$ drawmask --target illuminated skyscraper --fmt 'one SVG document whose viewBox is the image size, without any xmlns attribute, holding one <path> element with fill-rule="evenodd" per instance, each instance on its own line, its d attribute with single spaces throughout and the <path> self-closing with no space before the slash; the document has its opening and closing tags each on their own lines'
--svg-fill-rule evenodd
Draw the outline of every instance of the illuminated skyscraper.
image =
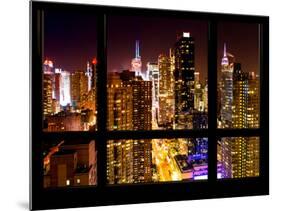
<svg viewBox="0 0 281 211">
<path fill-rule="evenodd" d="M 151 130 L 152 128 L 152 82 L 150 81 L 145 81 L 139 76 L 134 78 L 131 82 L 133 90 L 133 130 Z"/>
<path fill-rule="evenodd" d="M 50 74 L 45 74 L 44 72 L 43 77 L 43 114 L 46 115 L 51 114 L 52 112 L 52 75 Z"/>
<path fill-rule="evenodd" d="M 55 69 L 54 82 L 54 86 L 55 84 L 54 89 L 55 89 L 54 92 L 54 97 L 58 103 L 59 101 L 60 103 L 60 95 L 61 79 L 61 71 L 63 71 L 59 68 L 57 68 Z"/>
<path fill-rule="evenodd" d="M 107 182 L 110 184 L 117 184 L 132 183 L 134 182 L 133 177 L 133 140 L 109 140 L 107 143 Z"/>
<path fill-rule="evenodd" d="M 203 96 L 204 90 L 203 85 L 200 83 L 199 78 L 199 74 L 200 76 L 199 72 L 195 72 L 195 76 L 194 93 L 194 109 L 198 111 L 202 112 L 206 109 L 204 107 Z"/>
<path fill-rule="evenodd" d="M 129 84 L 123 84 L 121 79 L 120 78 L 119 74 L 115 73 L 110 73 L 108 76 L 107 92 L 108 104 L 108 116 L 107 121 L 108 129 L 111 130 L 132 130 L 133 128 L 132 116 L 133 110 L 133 101 L 132 86 Z"/>
<path fill-rule="evenodd" d="M 70 75 L 70 81 L 71 95 L 72 105 L 75 109 L 78 108 L 78 109 L 81 108 L 81 104 L 83 100 L 88 92 L 88 78 L 84 71 L 76 71 Z"/>
<path fill-rule="evenodd" d="M 63 106 L 71 105 L 70 87 L 70 73 L 66 71 L 62 71 L 61 73 L 61 77 L 60 98 L 60 105 Z"/>
<path fill-rule="evenodd" d="M 208 112 L 208 83 L 206 80 L 206 83 L 203 89 L 203 97 L 204 111 Z"/>
<path fill-rule="evenodd" d="M 159 126 L 172 128 L 172 126 L 174 114 L 174 102 L 173 81 L 173 73 L 171 70 L 171 65 L 170 58 L 162 54 L 158 56 L 159 77 L 159 109 L 158 122 Z"/>
<path fill-rule="evenodd" d="M 221 63 L 221 93 L 220 91 L 221 97 L 220 101 L 221 103 L 221 109 L 220 113 L 221 123 L 223 128 L 227 128 L 232 127 L 232 115 L 233 95 L 233 62 L 229 61 L 227 54 L 226 48 L 226 44 L 224 44 L 224 50 L 223 57 Z"/>
<path fill-rule="evenodd" d="M 152 128 L 152 81 L 145 81 L 139 76 L 134 78 L 132 82 L 133 94 L 133 130 L 151 130 Z M 150 140 L 134 140 L 133 151 L 133 174 L 134 182 L 150 182 L 152 179 L 152 172 L 151 168 L 152 160 L 152 146 Z"/>
<path fill-rule="evenodd" d="M 189 123 L 190 115 L 194 107 L 194 73 L 195 69 L 194 58 L 195 55 L 194 50 L 194 39 L 190 35 L 190 33 L 186 33 L 184 32 L 182 36 L 178 38 L 177 42 L 176 42 L 174 47 L 175 67 L 174 73 L 175 81 L 174 90 L 175 88 L 175 127 L 183 129 L 192 127 Z"/>
<path fill-rule="evenodd" d="M 118 73 L 109 73 L 108 78 L 107 90 L 108 108 L 107 106 L 108 111 L 107 126 L 109 130 L 132 130 L 132 111 L 133 107 L 132 100 L 132 86 L 129 84 L 123 84 Z M 107 143 L 107 180 L 109 184 L 133 183 L 133 140 L 109 140 Z"/>
<path fill-rule="evenodd" d="M 237 63 L 234 63 L 233 82 L 233 100 L 232 111 L 232 126 L 235 128 L 247 128 L 247 115 L 248 95 L 249 86 L 248 81 L 248 75 L 244 72 L 241 69 L 241 64 Z"/>
<path fill-rule="evenodd" d="M 140 53 L 139 41 L 137 39 L 136 43 L 135 52 L 135 58 L 132 59 L 131 64 L 131 71 L 135 72 L 135 76 L 142 76 L 142 69 L 141 71 L 142 65 Z"/>
<path fill-rule="evenodd" d="M 97 64 L 98 62 L 96 58 L 94 57 L 92 60 L 91 65 L 92 63 L 92 68 L 91 66 L 92 72 L 91 85 L 92 87 L 90 88 L 93 88 L 96 92 L 97 88 L 97 80 L 98 76 L 97 69 Z"/>
<path fill-rule="evenodd" d="M 109 103 L 108 111 L 109 115 L 108 120 L 108 128 L 112 130 L 151 130 L 152 126 L 152 114 L 151 110 L 152 104 L 152 81 L 144 81 L 140 76 L 136 77 L 133 71 L 124 71 L 118 74 L 115 73 L 109 74 L 108 93 L 108 105 Z M 152 180 L 152 176 L 151 165 L 152 161 L 151 154 L 152 147 L 151 146 L 151 141 L 147 140 L 110 140 L 107 144 L 107 179 L 109 184 L 122 183 L 129 183 L 148 182 Z"/>
<path fill-rule="evenodd" d="M 255 72 L 251 72 L 249 73 L 248 74 L 248 84 L 249 88 L 248 89 L 248 97 L 247 102 L 248 100 L 247 111 L 247 124 L 249 128 L 258 128 L 259 126 L 259 111 L 260 107 L 259 92 L 259 76 L 254 73 Z"/>
<path fill-rule="evenodd" d="M 153 63 L 149 62 L 148 64 L 147 62 L 147 69 L 148 75 L 147 77 L 149 81 L 152 81 L 152 113 L 153 113 L 152 117 L 154 122 L 158 121 L 157 120 L 157 118 L 159 111 L 159 70 L 158 65 L 157 63 Z"/>
<path fill-rule="evenodd" d="M 88 83 L 88 89 L 86 90 L 90 91 L 92 87 L 92 76 L 93 78 L 92 74 L 93 76 L 92 71 L 92 67 L 91 69 L 90 64 L 91 63 L 87 62 L 86 77 L 87 75 Z"/>
<path fill-rule="evenodd" d="M 259 176 L 259 138 L 255 137 L 228 137 L 226 138 L 222 138 L 221 142 L 221 150 L 222 172 L 222 178 L 237 178 L 248 177 Z"/>
<path fill-rule="evenodd" d="M 52 111 L 53 87 L 53 62 L 50 60 L 45 60 L 43 64 L 43 103 L 43 114 L 45 115 L 50 114 L 54 111 Z"/>
<path fill-rule="evenodd" d="M 222 72 L 222 96 L 221 98 L 222 102 L 221 109 L 222 127 L 245 128 L 259 127 L 259 89 L 258 80 L 254 73 L 249 73 L 242 71 L 241 64 L 233 62 L 227 70 Z M 259 176 L 259 139 L 256 137 L 226 137 L 221 140 L 221 160 L 222 178 L 235 178 Z M 222 61 L 222 65 L 227 65 L 225 56 Z"/>
<path fill-rule="evenodd" d="M 234 66 L 233 83 L 233 127 L 236 128 L 255 128 L 259 127 L 259 78 L 253 72 L 249 73 L 241 70 L 241 64 L 235 62 Z"/>
</svg>

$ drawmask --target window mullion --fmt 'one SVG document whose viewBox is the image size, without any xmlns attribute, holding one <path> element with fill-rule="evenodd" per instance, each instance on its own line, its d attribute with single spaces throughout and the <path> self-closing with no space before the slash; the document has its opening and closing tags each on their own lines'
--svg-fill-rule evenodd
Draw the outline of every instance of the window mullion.
<svg viewBox="0 0 281 211">
<path fill-rule="evenodd" d="M 106 39 L 107 41 L 106 34 L 107 29 L 106 24 L 106 15 L 101 11 L 98 16 L 98 24 L 97 29 L 98 39 L 98 43 L 97 50 L 98 48 L 97 75 L 97 113 L 98 137 L 96 141 L 97 151 L 98 151 L 97 158 L 97 165 L 98 183 L 98 187 L 102 187 L 106 185 L 106 142 L 107 142 L 105 134 L 106 134 L 107 110 L 107 96 L 106 98 L 107 88 L 106 86 L 107 82 L 107 62 Z"/>
<path fill-rule="evenodd" d="M 216 181 L 217 173 L 217 143 L 216 139 L 217 123 L 217 22 L 214 17 L 209 23 L 208 32 L 208 131 L 209 129 L 208 138 L 208 178 L 209 182 L 213 183 Z"/>
</svg>

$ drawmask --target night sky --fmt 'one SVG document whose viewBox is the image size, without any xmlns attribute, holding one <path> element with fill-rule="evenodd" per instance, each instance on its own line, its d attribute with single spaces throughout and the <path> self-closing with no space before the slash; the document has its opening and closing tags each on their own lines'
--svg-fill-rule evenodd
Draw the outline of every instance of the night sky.
<svg viewBox="0 0 281 211">
<path fill-rule="evenodd" d="M 58 11 L 46 11 L 44 21 L 44 57 L 49 59 L 54 62 L 55 67 L 59 67 L 71 72 L 78 70 L 82 70 L 86 69 L 86 65 L 87 61 L 91 61 L 93 57 L 97 55 L 97 47 L 96 18 L 93 14 L 85 13 Z"/>
<path fill-rule="evenodd" d="M 131 61 L 135 54 L 135 41 L 140 40 L 140 53 L 142 61 L 142 70 L 145 71 L 147 62 L 157 62 L 158 55 L 162 53 L 169 55 L 169 48 L 173 47 L 176 41 L 177 35 L 183 32 L 190 32 L 195 41 L 195 65 L 196 71 L 199 71 L 201 80 L 207 77 L 207 22 L 203 21 L 178 19 L 174 18 L 156 17 L 120 16 L 110 16 L 108 20 L 108 71 L 120 71 L 124 69 L 129 69 Z M 86 67 L 86 62 L 91 60 L 97 53 L 96 16 L 91 13 L 80 13 L 72 11 L 68 12 L 64 11 L 45 11 L 44 40 L 44 57 L 54 61 L 55 67 L 59 67 L 71 72 L 78 70 L 84 70 Z M 236 62 L 240 62 L 244 71 L 252 71 L 259 72 L 258 55 L 258 24 L 232 23 L 220 23 L 218 27 L 218 62 L 219 66 L 223 51 L 223 43 L 226 42 L 227 46 L 227 51 L 235 56 Z"/>
<path fill-rule="evenodd" d="M 221 59 L 223 55 L 223 49 L 224 41 L 226 44 L 227 52 L 235 56 L 235 62 L 241 63 L 241 67 L 243 71 L 248 72 L 255 72 L 259 75 L 259 47 L 258 24 L 242 23 L 222 22 L 218 24 L 218 67 L 220 71 Z"/>
<path fill-rule="evenodd" d="M 131 61 L 135 54 L 135 41 L 140 39 L 140 53 L 142 61 L 143 71 L 145 71 L 147 62 L 157 62 L 159 54 L 164 54 L 169 55 L 169 48 L 173 47 L 177 39 L 177 35 L 182 34 L 182 32 L 190 32 L 195 40 L 195 69 L 201 73 L 200 77 L 203 79 L 207 74 L 207 22 L 201 21 L 193 21 L 180 19 L 170 18 L 169 19 L 161 17 L 149 17 L 115 16 L 109 18 L 108 33 L 108 67 L 109 71 L 118 71 L 124 69 L 129 69 Z"/>
</svg>

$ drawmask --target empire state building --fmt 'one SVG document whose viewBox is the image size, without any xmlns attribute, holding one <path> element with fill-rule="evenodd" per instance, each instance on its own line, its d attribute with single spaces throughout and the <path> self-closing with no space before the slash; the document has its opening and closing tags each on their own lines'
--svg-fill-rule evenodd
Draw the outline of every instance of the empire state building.
<svg viewBox="0 0 281 211">
<path fill-rule="evenodd" d="M 132 59 L 131 64 L 131 71 L 135 72 L 135 76 L 142 76 L 141 68 L 142 66 L 141 57 L 140 55 L 139 40 L 136 40 L 135 58 Z"/>
</svg>

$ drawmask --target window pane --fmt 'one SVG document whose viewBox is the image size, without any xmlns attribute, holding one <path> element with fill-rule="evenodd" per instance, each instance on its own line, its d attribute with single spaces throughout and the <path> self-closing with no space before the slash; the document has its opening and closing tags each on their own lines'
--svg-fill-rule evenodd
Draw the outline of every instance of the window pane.
<svg viewBox="0 0 281 211">
<path fill-rule="evenodd" d="M 260 144 L 259 137 L 224 137 L 219 139 L 217 145 L 217 149 L 218 155 L 217 153 L 218 167 L 218 176 L 217 174 L 218 179 L 225 178 L 238 178 L 251 177 L 255 177 L 259 176 L 260 151 Z"/>
<path fill-rule="evenodd" d="M 107 86 L 108 104 L 108 114 L 107 129 L 112 130 L 157 130 L 208 128 L 208 119 L 207 115 L 208 109 L 207 61 L 207 22 L 203 21 L 162 17 L 122 16 L 109 16 L 108 21 L 108 82 Z"/>
<path fill-rule="evenodd" d="M 218 116 L 218 128 L 259 128 L 259 109 L 260 101 L 259 92 L 260 88 L 259 79 L 259 24 L 234 23 L 230 22 L 222 22 L 218 24 L 218 104 L 218 108 L 217 112 Z"/>
<path fill-rule="evenodd" d="M 97 185 L 97 153 L 95 145 L 95 141 L 82 140 L 68 141 L 60 140 L 51 143 L 46 141 L 43 144 L 43 154 L 44 160 L 43 164 L 44 168 L 44 188 L 64 187 L 71 186 L 80 186 Z"/>
<path fill-rule="evenodd" d="M 43 118 L 44 120 L 43 127 L 45 131 L 87 131 L 96 129 L 96 91 L 97 71 L 96 66 L 97 62 L 96 57 L 97 53 L 96 16 L 91 13 L 68 12 L 64 11 L 48 10 L 44 12 L 44 39 L 43 58 L 44 60 L 42 65 L 43 77 Z"/>
<path fill-rule="evenodd" d="M 206 180 L 208 177 L 208 138 L 180 138 L 178 139 L 158 139 L 136 140 L 109 140 L 107 143 L 107 184 L 121 184 L 144 183 L 162 182 L 181 181 Z"/>
</svg>

